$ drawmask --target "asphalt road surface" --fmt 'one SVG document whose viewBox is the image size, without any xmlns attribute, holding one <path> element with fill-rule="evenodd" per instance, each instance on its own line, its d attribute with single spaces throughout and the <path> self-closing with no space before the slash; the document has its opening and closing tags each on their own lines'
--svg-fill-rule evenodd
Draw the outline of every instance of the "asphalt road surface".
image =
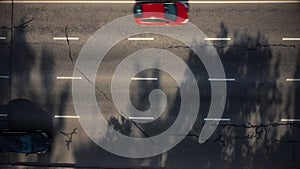
<svg viewBox="0 0 300 169">
<path fill-rule="evenodd" d="M 191 0 L 189 14 L 190 21 L 209 38 L 223 38 L 223 40 L 203 40 L 210 48 L 215 49 L 223 65 L 226 77 L 221 79 L 209 76 L 205 66 L 189 46 L 177 39 L 164 35 L 149 32 L 132 36 L 136 38 L 152 38 L 148 40 L 129 40 L 125 38 L 112 47 L 106 54 L 96 72 L 95 80 L 83 71 L 81 76 L 73 76 L 76 62 L 85 44 L 97 30 L 117 19 L 131 14 L 134 3 L 125 1 L 113 3 L 28 3 L 8 3 L 0 0 L 0 104 L 4 105 L 14 99 L 21 98 L 29 100 L 43 110 L 44 115 L 22 106 L 15 106 L 14 111 L 21 116 L 14 115 L 19 121 L 12 121 L 13 131 L 32 130 L 47 130 L 52 137 L 51 151 L 41 155 L 32 154 L 27 156 L 23 154 L 10 153 L 0 154 L 0 168 L 8 168 L 20 165 L 49 167 L 138 168 L 219 169 L 223 168 L 238 169 L 258 169 L 273 168 L 300 169 L 300 163 L 300 19 L 300 3 L 258 3 L 200 3 Z M 134 78 L 149 78 L 147 79 L 131 79 L 129 87 L 129 97 L 132 105 L 139 111 L 147 111 L 151 106 L 148 95 L 156 88 L 164 92 L 167 103 L 159 118 L 148 123 L 141 123 L 117 111 L 111 92 L 111 82 L 118 65 L 127 57 L 137 51 L 149 48 L 161 49 L 171 52 L 187 64 L 194 75 L 199 88 L 200 106 L 195 123 L 189 133 L 169 133 L 170 138 L 187 135 L 179 144 L 167 151 L 152 157 L 142 158 L 127 158 L 112 153 L 99 146 L 88 136 L 79 121 L 84 112 L 75 112 L 72 88 L 72 81 L 87 82 L 95 86 L 95 98 L 108 125 L 123 135 L 148 139 L 165 131 L 176 121 L 181 105 L 180 86 L 168 72 L 156 69 L 147 69 L 138 73 Z M 213 134 L 205 143 L 200 144 L 198 139 L 205 122 L 217 119 L 205 119 L 211 106 L 212 92 L 212 84 L 226 82 L 227 95 L 218 97 L 227 99 L 225 105 L 221 120 Z M 89 111 L 92 104 L 86 100 L 87 96 L 86 89 L 82 88 L 79 94 L 83 100 L 78 105 Z M 119 26 L 102 37 L 113 37 L 125 29 Z M 87 117 L 94 122 L 98 120 L 99 116 Z M 142 62 L 127 69 L 138 69 Z M 2 111 L 1 122 L 8 120 Z M 2 130 L 12 127 L 0 125 Z M 94 58 L 87 62 L 94 63 L 98 59 Z M 164 27 L 160 29 L 167 30 L 171 27 Z M 143 117 L 144 113 L 135 116 Z M 139 148 L 134 151 L 145 151 Z M 95 132 L 103 129 L 95 128 Z M 116 137 L 116 145 L 120 141 Z M 201 45 L 195 42 L 194 46 Z M 173 70 L 179 65 L 174 65 Z M 190 32 L 186 32 L 187 38 Z M 125 100 L 122 104 L 128 104 Z"/>
</svg>

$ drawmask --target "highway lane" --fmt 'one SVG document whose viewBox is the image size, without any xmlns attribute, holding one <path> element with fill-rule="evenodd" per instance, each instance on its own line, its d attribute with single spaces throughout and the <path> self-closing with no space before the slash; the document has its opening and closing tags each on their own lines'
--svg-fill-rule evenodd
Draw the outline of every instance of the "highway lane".
<svg viewBox="0 0 300 169">
<path fill-rule="evenodd" d="M 214 44 L 223 63 L 227 77 L 236 79 L 227 83 L 228 87 L 227 103 L 223 117 L 232 119 L 230 123 L 246 124 L 249 122 L 254 125 L 274 123 L 280 122 L 281 118 L 299 118 L 296 113 L 299 105 L 299 84 L 295 82 L 287 82 L 286 78 L 299 78 L 299 41 L 283 41 L 282 37 L 298 37 L 300 24 L 297 18 L 299 14 L 299 4 L 245 4 L 241 5 L 233 4 L 191 4 L 190 21 L 197 26 L 209 37 L 231 37 L 230 41 L 215 41 Z M 73 66 L 81 49 L 86 41 L 95 31 L 109 22 L 122 16 L 131 14 L 132 4 L 96 4 L 91 5 L 77 4 L 14 4 L 14 22 L 16 26 L 33 19 L 26 28 L 18 27 L 14 33 L 14 48 L 11 77 L 12 81 L 12 98 L 24 97 L 32 100 L 53 115 L 75 115 L 72 99 L 71 80 L 65 79 L 57 79 L 58 76 L 72 76 Z M 124 167 L 143 166 L 185 168 L 205 167 L 210 168 L 228 168 L 241 167 L 252 168 L 258 165 L 262 167 L 296 167 L 298 163 L 291 160 L 293 149 L 299 150 L 299 145 L 274 142 L 275 139 L 297 139 L 295 134 L 299 129 L 289 130 L 287 125 L 271 129 L 268 141 L 272 147 L 269 153 L 273 156 L 266 155 L 266 142 L 262 139 L 255 141 L 246 139 L 239 141 L 233 138 L 251 133 L 255 128 L 246 129 L 242 127 L 233 128 L 229 127 L 219 128 L 211 140 L 203 145 L 198 144 L 196 137 L 190 136 L 175 148 L 160 156 L 142 159 L 130 159 L 114 156 L 95 145 L 87 136 L 80 126 L 77 119 L 62 119 L 52 118 L 55 126 L 53 150 L 49 154 L 41 156 L 21 156 L 11 155 L 11 162 L 36 162 L 40 165 L 52 163 L 69 163 L 81 166 Z M 111 122 L 124 124 L 120 131 L 125 133 L 128 129 L 128 120 L 121 120 L 110 99 L 104 97 L 103 93 L 110 98 L 110 79 L 115 67 L 123 59 L 134 51 L 149 47 L 165 49 L 175 53 L 189 64 L 195 72 L 200 85 L 201 103 L 200 115 L 191 135 L 199 133 L 207 113 L 210 95 L 208 78 L 203 66 L 189 51 L 182 43 L 168 37 L 153 35 L 147 35 L 155 38 L 155 41 L 131 41 L 125 40 L 113 48 L 107 55 L 97 74 L 96 85 L 99 90 L 97 96 L 99 104 Z M 131 93 L 133 104 L 142 110 L 150 106 L 147 101 L 147 95 L 152 88 L 160 87 L 166 92 L 171 103 L 167 109 L 170 115 L 152 125 L 157 127 L 141 125 L 148 135 L 157 134 L 170 125 L 176 117 L 171 112 L 178 109 L 177 87 L 172 79 L 162 72 L 148 71 L 141 74 L 158 75 L 159 81 L 155 82 L 132 82 Z M 9 57 L 10 49 L 6 47 L 10 42 L 9 29 L 1 29 L 1 33 L 8 38 L 1 45 L 1 56 Z M 10 6 L 6 4 L 0 4 L 1 11 L 9 11 L 1 14 L 1 24 L 6 27 L 10 26 L 9 16 Z M 77 127 L 74 137 L 68 151 L 65 141 L 71 136 L 62 134 L 70 132 Z M 137 127 L 130 123 L 132 136 L 146 137 Z M 68 37 L 78 37 L 79 40 L 70 40 L 69 47 L 66 41 L 53 40 L 54 37 L 65 37 L 67 32 Z M 222 137 L 227 141 L 224 148 L 221 141 L 216 139 L 223 133 L 227 133 Z M 1 85 L 9 85 L 7 79 L 2 79 Z M 2 71 L 4 75 L 10 74 L 8 67 Z M 1 63 L 1 68 L 9 63 L 8 59 Z M 261 162 L 257 162 L 262 156 L 266 157 Z M 6 94 L 2 99 L 9 100 Z M 200 156 L 207 153 L 206 157 Z M 274 163 L 275 158 L 279 163 Z M 286 134 L 291 133 L 290 138 Z"/>
</svg>

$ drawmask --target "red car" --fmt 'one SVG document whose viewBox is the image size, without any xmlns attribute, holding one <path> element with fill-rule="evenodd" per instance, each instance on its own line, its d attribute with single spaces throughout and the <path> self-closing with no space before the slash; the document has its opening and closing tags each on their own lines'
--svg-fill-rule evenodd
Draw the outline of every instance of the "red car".
<svg viewBox="0 0 300 169">
<path fill-rule="evenodd" d="M 180 25 L 184 24 L 188 22 L 188 4 L 186 3 L 180 2 L 176 2 L 168 3 L 170 2 L 161 3 L 157 3 L 153 2 L 153 3 L 142 2 L 140 3 L 136 3 L 134 7 L 134 14 L 136 23 L 140 25 L 152 25 L 156 26 L 171 25 Z"/>
</svg>

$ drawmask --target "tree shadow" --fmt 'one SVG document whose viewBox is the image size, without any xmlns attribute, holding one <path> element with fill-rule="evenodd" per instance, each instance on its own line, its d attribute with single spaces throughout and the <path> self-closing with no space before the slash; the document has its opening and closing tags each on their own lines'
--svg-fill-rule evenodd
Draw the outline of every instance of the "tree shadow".
<svg viewBox="0 0 300 169">
<path fill-rule="evenodd" d="M 17 97 L 28 97 L 28 95 L 31 94 L 32 89 L 34 94 L 35 93 L 36 92 L 32 85 L 31 72 L 36 63 L 36 57 L 34 53 L 28 43 L 26 39 L 26 32 L 27 32 L 26 28 L 18 28 L 18 27 L 14 30 L 13 39 L 13 46 L 12 67 L 12 77 L 16 77 L 12 79 L 12 88 L 16 89 L 16 93 Z M 24 23 L 25 19 L 24 18 L 20 20 L 20 23 Z M 34 95 L 32 96 L 34 101 L 36 100 Z"/>
<path fill-rule="evenodd" d="M 5 107 L 9 110 L 10 126 L 10 131 L 19 131 L 30 132 L 38 130 L 42 130 L 50 135 L 52 139 L 56 137 L 56 127 L 64 127 L 64 122 L 60 121 L 56 124 L 52 123 L 54 122 L 53 115 L 58 114 L 63 115 L 66 110 L 66 105 L 70 95 L 70 83 L 65 84 L 62 89 L 57 89 L 55 85 L 55 70 L 56 70 L 53 53 L 45 46 L 38 48 L 29 42 L 26 37 L 28 29 L 30 29 L 30 22 L 35 19 L 26 20 L 25 18 L 21 18 L 18 25 L 12 25 L 13 29 L 12 57 L 5 49 L 7 45 L 0 45 L 1 60 L 1 64 L 7 62 L 7 65 L 12 64 L 11 71 L 11 89 L 12 93 L 11 96 L 4 95 L 5 92 L 0 94 L 1 100 L 11 100 Z M 39 162 L 50 163 L 52 156 L 52 152 L 51 148 L 49 153 L 38 155 L 32 155 L 26 156 L 18 154 L 12 154 L 13 160 L 9 161 L 3 161 L 2 164 L 6 163 L 23 161 L 27 159 L 29 163 L 33 159 L 35 159 Z M 1 67 L 0 69 L 7 71 L 8 67 Z M 0 83 L 1 90 L 6 88 L 1 86 L 5 84 Z M 59 93 L 57 96 L 56 92 Z"/>
<path fill-rule="evenodd" d="M 0 40 L 0 76 L 2 76 L 0 79 L 0 98 L 4 98 L 0 100 L 0 104 L 6 104 L 9 100 L 10 99 L 5 99 L 10 97 L 10 78 L 7 76 L 10 76 L 10 58 L 11 60 L 10 53 L 10 45 L 7 41 L 8 37 L 6 40 Z M 8 36 L 8 32 L 7 29 L 0 29 L 0 37 L 6 37 Z"/>
<path fill-rule="evenodd" d="M 131 92 L 132 90 L 131 97 L 132 105 L 136 108 L 142 112 L 148 110 L 150 107 L 149 96 L 152 91 L 156 89 L 162 90 L 166 94 L 167 102 L 172 101 L 173 95 L 169 94 L 173 89 L 167 87 L 162 85 L 162 81 L 167 81 L 166 79 L 175 83 L 175 80 L 170 77 L 167 73 L 157 69 L 147 69 L 137 74 L 137 77 L 148 77 L 157 78 L 160 80 L 146 81 L 131 81 Z M 162 112 L 162 117 L 148 123 L 135 123 L 136 127 L 138 127 L 139 133 L 141 135 L 137 135 L 134 137 L 151 137 L 159 134 L 164 131 L 171 126 L 175 119 L 173 118 L 166 118 L 166 116 L 173 116 L 177 116 L 175 111 L 175 115 L 170 110 L 172 109 L 171 104 L 167 104 L 165 108 L 164 112 Z M 140 116 L 148 116 L 150 115 L 145 115 L 141 114 Z M 155 128 L 154 126 L 160 126 Z M 161 63 L 156 63 L 159 64 Z"/>
<path fill-rule="evenodd" d="M 262 33 L 258 32 L 256 37 L 243 32 L 235 31 L 232 43 L 222 41 L 213 43 L 223 64 L 227 78 L 235 78 L 235 82 L 227 82 L 227 98 L 223 117 L 230 117 L 231 122 L 220 122 L 219 126 L 209 140 L 202 144 L 198 142 L 199 134 L 203 126 L 204 120 L 210 108 L 211 94 L 211 88 L 208 74 L 202 62 L 194 52 L 190 51 L 189 56 L 186 63 L 195 76 L 199 87 L 200 101 L 200 107 L 196 123 L 188 135 L 175 147 L 163 154 L 151 158 L 131 159 L 117 156 L 109 153 L 99 148 L 105 159 L 100 159 L 106 164 L 104 160 L 114 158 L 118 164 L 110 164 L 116 168 L 122 163 L 139 167 L 147 163 L 147 167 L 159 166 L 161 161 L 165 161 L 160 165 L 167 168 L 237 168 L 245 167 L 250 168 L 276 168 L 274 167 L 284 168 L 286 163 L 279 164 L 271 161 L 283 155 L 277 155 L 281 153 L 287 156 L 291 156 L 290 152 L 297 153 L 296 149 L 289 151 L 282 151 L 282 144 L 275 139 L 285 139 L 291 135 L 289 130 L 283 130 L 280 128 L 299 127 L 292 124 L 280 123 L 280 119 L 285 117 L 287 113 L 281 110 L 287 110 L 292 111 L 291 106 L 295 108 L 294 114 L 300 109 L 297 98 L 299 98 L 299 86 L 295 86 L 295 94 L 283 95 L 279 82 L 280 78 L 280 72 L 281 54 L 275 55 L 267 38 Z M 162 132 L 155 127 L 159 125 L 166 126 L 164 129 L 168 128 L 176 118 L 181 102 L 180 90 L 178 89 L 168 102 L 167 114 L 171 117 L 166 119 L 158 119 L 148 124 L 138 124 L 139 130 L 147 134 L 139 135 L 143 137 L 153 136 Z M 142 83 L 132 84 L 138 90 L 134 93 L 137 97 L 131 100 L 133 105 L 142 111 L 150 107 L 148 97 L 150 92 L 154 89 L 163 88 L 163 84 L 159 82 L 144 82 Z M 117 131 L 128 136 L 132 136 L 133 129 L 137 127 L 133 122 L 123 117 L 119 118 L 114 117 L 110 117 L 108 123 Z M 90 141 L 87 145 L 80 147 L 76 154 L 76 162 L 85 163 L 81 158 L 80 153 L 87 150 L 92 152 L 93 156 L 98 154 L 94 148 L 99 147 Z M 228 37 L 228 32 L 225 23 L 220 23 L 220 32 L 217 37 L 224 38 Z M 297 64 L 297 69 L 295 73 L 295 78 L 299 78 L 300 59 L 298 57 Z M 158 71 L 153 70 L 152 77 L 161 77 L 163 73 Z M 138 76 L 145 76 L 148 74 L 142 71 Z M 292 130 L 292 136 L 297 134 Z M 274 158 L 272 154 L 277 154 Z M 292 167 L 297 165 L 295 162 Z"/>
<path fill-rule="evenodd" d="M 53 126 L 52 125 L 52 120 L 48 113 L 42 109 L 40 108 L 29 100 L 25 99 L 14 99 L 7 104 L 7 106 L 10 118 L 10 130 L 15 131 L 24 131 L 29 132 L 33 131 L 40 130 L 48 132 L 48 134 L 51 134 Z"/>
<path fill-rule="evenodd" d="M 284 100 L 293 100 L 297 101 L 299 97 L 296 86 L 296 95 L 294 100 L 292 95 L 282 95 L 278 81 L 280 78 L 280 62 L 281 54 L 275 57 L 267 39 L 264 35 L 258 32 L 256 36 L 251 36 L 246 33 L 235 32 L 234 40 L 233 44 L 229 44 L 225 41 L 222 41 L 213 43 L 222 61 L 227 78 L 235 78 L 235 83 L 227 82 L 227 99 L 223 117 L 231 117 L 231 122 L 221 122 L 211 138 L 201 145 L 197 142 L 203 121 L 207 114 L 210 100 L 210 94 L 200 89 L 201 103 L 197 121 L 189 135 L 179 144 L 174 148 L 168 152 L 167 168 L 177 168 L 184 167 L 183 164 L 189 164 L 188 168 L 239 168 L 242 166 L 253 168 L 285 167 L 288 161 L 279 165 L 276 163 L 270 163 L 270 159 L 277 159 L 284 154 L 287 156 L 292 156 L 292 150 L 286 151 L 276 143 L 275 138 L 288 139 L 291 132 L 295 134 L 295 130 L 289 131 L 288 127 L 298 128 L 298 125 L 292 124 L 281 123 L 280 119 L 285 117 L 289 113 L 280 110 L 289 109 L 294 106 L 298 107 L 298 103 L 283 104 Z M 208 79 L 207 74 L 202 72 L 204 67 L 199 59 L 193 57 L 192 51 L 187 63 L 192 70 L 197 79 Z M 226 38 L 228 34 L 225 24 L 221 22 L 220 27 L 221 30 L 217 37 Z M 205 91 L 211 88 L 205 82 L 197 80 L 199 87 L 204 86 Z M 299 64 L 295 76 L 299 76 Z M 274 158 L 272 154 L 278 155 Z M 203 102 L 203 95 L 206 102 Z M 202 71 L 197 73 L 197 69 Z M 281 128 L 287 128 L 285 131 Z M 186 154 L 181 156 L 177 154 Z M 181 159 L 179 163 L 177 159 Z M 193 163 L 190 159 L 194 159 Z M 203 103 L 205 107 L 203 110 Z M 292 113 L 295 114 L 297 110 Z"/>
<path fill-rule="evenodd" d="M 55 103 L 53 98 L 56 96 L 53 94 L 54 86 L 54 82 L 53 80 L 55 76 L 54 60 L 49 50 L 48 50 L 44 47 L 41 52 L 40 71 L 41 82 L 43 86 L 45 94 L 45 99 L 43 105 L 45 105 L 47 110 L 52 113 L 54 111 Z"/>
<path fill-rule="evenodd" d="M 295 107 L 295 112 L 300 112 L 300 98 L 299 100 L 300 96 L 300 85 L 298 84 L 296 84 L 295 93 L 294 105 Z M 294 75 L 294 79 L 300 79 L 300 51 L 299 49 L 298 54 L 296 68 L 297 68 Z"/>
<path fill-rule="evenodd" d="M 125 135 L 129 135 L 131 132 L 132 123 L 127 119 L 124 117 L 122 115 L 120 120 L 118 120 L 118 119 L 114 117 L 110 117 L 109 122 L 108 120 L 108 125 L 113 127 L 113 129 Z"/>
<path fill-rule="evenodd" d="M 232 121 L 252 125 L 257 125 L 273 123 L 274 121 L 277 123 L 278 119 L 273 118 L 274 110 L 276 113 L 276 106 L 281 103 L 281 94 L 275 81 L 279 78 L 278 74 L 278 66 L 277 62 L 273 68 L 271 64 L 273 58 L 271 48 L 269 47 L 264 47 L 264 45 L 268 45 L 268 40 L 262 34 L 258 32 L 256 37 L 252 37 L 248 34 L 235 32 L 234 41 L 232 46 L 230 46 L 228 50 L 224 52 L 223 62 L 226 76 L 236 78 L 236 82 L 233 84 L 228 84 L 227 107 L 226 111 L 230 112 L 230 114 Z M 255 164 L 254 159 L 259 155 L 267 156 L 265 146 L 269 144 L 266 137 L 263 137 L 262 132 L 263 134 L 262 128 L 256 128 L 256 136 L 257 142 L 254 142 L 249 133 L 249 130 L 245 127 L 238 129 L 230 127 L 224 127 L 221 131 L 221 135 L 225 141 L 225 146 L 222 150 L 222 158 L 227 161 L 226 165 L 230 167 L 246 165 L 247 166 L 251 166 Z M 239 144 L 237 138 L 245 136 L 249 135 L 249 139 L 244 141 L 244 144 Z M 242 160 L 235 157 L 235 153 L 243 153 Z M 276 70 L 273 72 L 270 70 Z"/>
</svg>

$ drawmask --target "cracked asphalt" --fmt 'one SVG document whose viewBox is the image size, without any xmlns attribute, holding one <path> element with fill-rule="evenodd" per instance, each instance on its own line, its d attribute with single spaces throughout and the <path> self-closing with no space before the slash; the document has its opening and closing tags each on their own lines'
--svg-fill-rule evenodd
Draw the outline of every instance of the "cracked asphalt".
<svg viewBox="0 0 300 169">
<path fill-rule="evenodd" d="M 109 125 L 122 134 L 133 137 L 150 138 L 169 128 L 176 119 L 180 105 L 180 93 L 175 80 L 166 72 L 150 69 L 139 73 L 136 77 L 159 77 L 159 81 L 132 81 L 130 85 L 130 98 L 133 105 L 139 110 L 147 110 L 150 106 L 148 98 L 151 91 L 158 88 L 165 92 L 168 103 L 160 119 L 147 124 L 138 123 L 127 118 L 116 110 L 111 95 L 111 82 L 113 73 L 122 60 L 136 51 L 148 48 L 156 48 L 168 50 L 186 62 L 194 74 L 199 86 L 200 94 L 200 108 L 196 123 L 185 139 L 172 149 L 160 155 L 148 158 L 132 159 L 118 156 L 108 152 L 94 143 L 85 132 L 76 118 L 55 118 L 56 115 L 65 116 L 76 116 L 72 96 L 72 79 L 57 79 L 57 77 L 72 77 L 74 67 L 81 48 L 94 32 L 109 22 L 132 13 L 133 4 L 14 4 L 0 3 L 0 37 L 6 37 L 0 40 L 0 87 L 0 104 L 3 105 L 16 98 L 24 98 L 30 100 L 39 107 L 48 112 L 53 126 L 51 133 L 53 144 L 50 152 L 40 155 L 27 155 L 12 153 L 0 153 L 0 168 L 12 168 L 18 166 L 64 167 L 101 168 L 131 168 L 220 169 L 253 169 L 277 168 L 300 169 L 300 129 L 299 122 L 286 122 L 281 119 L 300 119 L 300 82 L 287 81 L 287 79 L 300 79 L 300 41 L 285 41 L 281 38 L 300 38 L 300 3 L 288 4 L 190 4 L 189 21 L 197 26 L 208 37 L 231 38 L 231 41 L 212 41 L 212 46 L 216 49 L 223 64 L 227 79 L 232 77 L 236 80 L 227 82 L 227 92 L 225 109 L 222 118 L 230 118 L 230 121 L 221 121 L 217 129 L 207 142 L 199 144 L 198 139 L 210 106 L 211 89 L 208 75 L 203 64 L 188 47 L 178 40 L 166 36 L 154 34 L 144 34 L 136 37 L 154 37 L 154 41 L 129 41 L 125 38 L 109 51 L 100 65 L 95 82 L 96 99 Z M 92 80 L 81 71 L 83 79 L 93 84 Z M 68 40 L 55 41 L 53 37 L 64 37 Z M 78 37 L 78 40 L 70 40 L 69 37 Z M 184 133 L 171 133 L 179 136 Z M 82 95 L 86 94 L 82 89 Z"/>
</svg>

